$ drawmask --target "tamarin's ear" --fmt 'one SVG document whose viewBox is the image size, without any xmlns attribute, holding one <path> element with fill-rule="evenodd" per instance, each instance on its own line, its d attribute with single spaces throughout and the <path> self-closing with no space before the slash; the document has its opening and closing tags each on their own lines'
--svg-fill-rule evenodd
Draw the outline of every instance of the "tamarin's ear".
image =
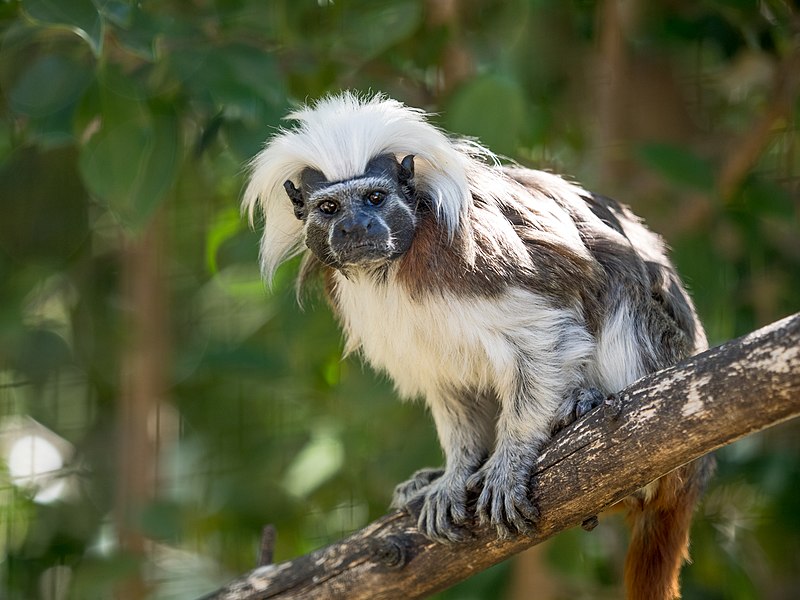
<svg viewBox="0 0 800 600">
<path fill-rule="evenodd" d="M 399 174 L 399 180 L 401 184 L 408 184 L 414 175 L 414 161 L 415 155 L 407 155 L 402 160 L 400 164 Z"/>
<path fill-rule="evenodd" d="M 300 220 L 304 220 L 306 215 L 304 201 L 302 193 L 294 184 L 291 180 L 284 181 L 284 188 L 292 203 L 295 217 Z"/>
<path fill-rule="evenodd" d="M 406 155 L 399 164 L 398 173 L 398 181 L 400 186 L 408 201 L 412 203 L 415 202 L 416 190 L 413 182 L 414 174 L 414 155 Z"/>
<path fill-rule="evenodd" d="M 297 188 L 291 180 L 284 181 L 284 188 L 292 203 L 295 217 L 300 220 L 305 220 L 307 213 L 304 199 L 320 188 L 328 184 L 328 182 L 322 173 L 316 169 L 306 168 L 300 173 L 300 188 Z"/>
</svg>

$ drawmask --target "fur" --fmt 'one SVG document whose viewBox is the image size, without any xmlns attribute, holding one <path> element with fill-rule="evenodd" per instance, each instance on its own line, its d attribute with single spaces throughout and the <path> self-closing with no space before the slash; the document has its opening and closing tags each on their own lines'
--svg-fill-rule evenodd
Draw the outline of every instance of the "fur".
<svg viewBox="0 0 800 600">
<path fill-rule="evenodd" d="M 451 138 L 427 122 L 425 113 L 380 95 L 368 98 L 345 92 L 290 114 L 297 126 L 278 132 L 254 160 L 242 207 L 252 220 L 260 213 L 266 221 L 261 247 L 262 270 L 268 280 L 283 261 L 308 247 L 300 279 L 322 271 L 331 303 L 344 328 L 348 352 L 360 351 L 370 364 L 391 376 L 400 395 L 426 399 L 447 460 L 444 470 L 423 469 L 395 490 L 394 506 L 418 508 L 420 529 L 434 539 L 459 540 L 468 521 L 467 493 L 476 493 L 475 514 L 503 535 L 527 530 L 537 519 L 536 507 L 529 499 L 528 479 L 539 450 L 553 429 L 586 410 L 587 400 L 616 392 L 638 378 L 705 348 L 705 336 L 689 298 L 666 255 L 665 244 L 625 207 L 549 173 L 499 165 L 491 152 L 468 140 Z M 686 468 L 652 484 L 629 500 L 635 525 L 627 579 L 631 598 L 669 598 L 677 594 L 678 571 L 688 544 L 688 526 L 705 469 Z M 379 225 L 392 230 L 380 244 L 370 241 L 370 261 L 331 260 L 335 227 L 327 216 L 306 216 L 320 196 L 342 201 L 366 222 L 374 214 L 356 203 L 376 183 L 367 171 L 372 160 L 394 165 L 386 177 L 413 177 L 413 181 L 381 181 L 381 186 L 396 189 L 391 206 L 377 213 Z M 310 169 L 325 184 L 321 192 L 298 191 Z M 376 248 L 391 247 L 396 235 L 406 240 L 413 226 L 413 241 L 397 256 Z M 381 155 L 403 159 L 406 171 Z"/>
</svg>

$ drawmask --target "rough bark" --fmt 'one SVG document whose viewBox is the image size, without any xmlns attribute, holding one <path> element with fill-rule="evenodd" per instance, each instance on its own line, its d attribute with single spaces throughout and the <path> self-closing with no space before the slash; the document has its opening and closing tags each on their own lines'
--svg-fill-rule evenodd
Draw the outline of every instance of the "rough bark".
<svg viewBox="0 0 800 600">
<path fill-rule="evenodd" d="M 401 512 L 390 513 L 340 542 L 288 562 L 259 567 L 208 596 L 206 600 L 283 599 L 355 599 L 420 598 L 445 588 L 602 511 L 647 483 L 696 458 L 740 438 L 800 414 L 800 313 L 640 380 L 555 437 L 543 453 L 533 474 L 531 491 L 543 514 L 534 535 L 498 541 L 493 531 L 475 527 L 473 540 L 457 544 L 438 544 L 417 533 L 412 516 Z"/>
</svg>

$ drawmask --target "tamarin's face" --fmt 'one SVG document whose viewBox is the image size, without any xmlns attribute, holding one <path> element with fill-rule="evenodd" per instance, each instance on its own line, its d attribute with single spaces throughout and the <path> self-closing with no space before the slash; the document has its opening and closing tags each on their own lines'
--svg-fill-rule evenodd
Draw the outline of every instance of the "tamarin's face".
<svg viewBox="0 0 800 600">
<path fill-rule="evenodd" d="M 363 174 L 344 181 L 328 182 L 320 171 L 308 168 L 302 172 L 299 190 L 290 180 L 284 186 L 294 206 L 295 216 L 304 222 L 305 241 L 310 250 L 324 263 L 339 269 L 357 266 L 380 266 L 403 255 L 409 248 L 414 236 L 416 203 L 413 185 L 413 156 L 408 156 L 400 163 L 389 154 L 376 157 L 370 161 Z"/>
</svg>

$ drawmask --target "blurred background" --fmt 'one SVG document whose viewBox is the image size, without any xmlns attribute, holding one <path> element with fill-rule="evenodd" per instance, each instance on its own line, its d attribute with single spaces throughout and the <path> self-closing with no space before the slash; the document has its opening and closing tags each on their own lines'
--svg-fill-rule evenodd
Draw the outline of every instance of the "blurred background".
<svg viewBox="0 0 800 600">
<path fill-rule="evenodd" d="M 277 527 L 276 560 L 286 560 L 336 540 L 385 513 L 393 486 L 417 468 L 442 463 L 431 421 L 420 404 L 398 402 L 389 383 L 352 358 L 341 360 L 342 340 L 323 298 L 313 294 L 299 311 L 291 287 L 297 264 L 282 267 L 271 291 L 258 279 L 257 238 L 238 214 L 246 164 L 292 106 L 342 88 L 379 91 L 435 113 L 438 125 L 471 136 L 524 165 L 553 170 L 629 204 L 668 240 L 714 345 L 800 310 L 800 7 L 790 0 L 271 0 L 163 0 L 1 0 L 0 10 L 0 599 L 194 598 L 254 566 L 263 525 Z M 683 571 L 685 599 L 787 599 L 800 597 L 800 423 L 787 423 L 719 451 L 719 471 L 695 520 L 691 567 Z M 615 518 L 606 518 L 594 532 L 569 531 L 436 597 L 444 599 L 618 598 L 626 531 Z"/>
</svg>

